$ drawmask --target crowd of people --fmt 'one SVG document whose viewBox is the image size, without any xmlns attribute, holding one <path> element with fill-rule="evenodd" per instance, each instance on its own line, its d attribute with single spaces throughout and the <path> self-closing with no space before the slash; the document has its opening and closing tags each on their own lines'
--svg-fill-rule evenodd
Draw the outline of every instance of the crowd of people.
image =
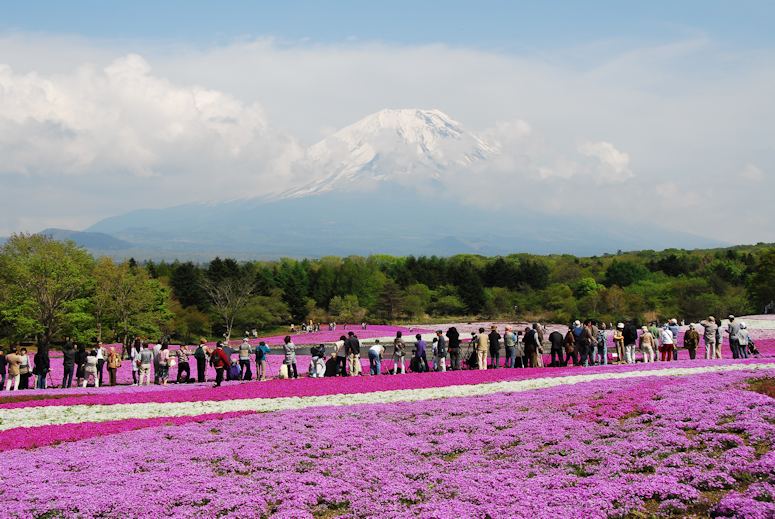
<svg viewBox="0 0 775 519">
<path fill-rule="evenodd" d="M 454 326 L 445 331 L 437 330 L 429 343 L 419 334 L 407 341 L 400 330 L 387 346 L 376 339 L 367 350 L 370 375 L 382 375 L 382 360 L 389 357 L 393 362 L 389 374 L 468 369 L 545 368 L 544 353 L 550 356 L 549 367 L 606 365 L 610 363 L 635 363 L 638 351 L 644 363 L 678 360 L 681 347 L 694 360 L 698 347 L 704 342 L 706 359 L 721 359 L 723 332 L 727 334 L 732 358 L 745 358 L 758 352 L 744 322 L 739 322 L 730 314 L 726 328 L 722 328 L 713 316 L 696 324 L 689 324 L 679 345 L 680 326 L 675 318 L 660 325 L 655 321 L 639 327 L 634 322 L 618 323 L 615 327 L 591 320 L 572 322 L 564 334 L 557 329 L 548 334 L 545 327 L 537 323 L 516 331 L 508 325 L 501 331 L 494 325 L 488 332 L 481 326 L 466 342 Z M 63 376 L 60 387 L 71 388 L 75 377 L 75 386 L 103 385 L 103 374 L 107 368 L 109 385 L 117 385 L 117 373 L 123 362 L 130 362 L 133 385 L 150 385 L 152 373 L 154 384 L 168 385 L 171 368 L 177 367 L 174 382 L 179 383 L 206 382 L 208 365 L 215 369 L 214 387 L 220 386 L 224 380 L 252 380 L 255 363 L 257 380 L 267 380 L 269 373 L 268 362 L 272 349 L 263 341 L 254 346 L 247 335 L 236 349 L 226 341 L 219 341 L 211 348 L 203 337 L 194 350 L 185 345 L 173 350 L 166 341 L 158 344 L 144 342 L 136 337 L 127 354 L 98 343 L 91 349 L 67 340 L 62 348 Z M 311 348 L 308 377 L 363 376 L 361 361 L 362 344 L 353 330 L 331 345 L 319 344 Z M 26 348 L 12 348 L 7 354 L 0 348 L 0 391 L 29 389 L 31 378 L 36 389 L 46 389 L 50 365 L 49 357 L 38 352 L 31 362 Z M 279 378 L 297 379 L 299 375 L 296 358 L 297 348 L 289 335 L 283 341 Z M 196 378 L 192 377 L 192 358 L 196 368 Z M 609 329 L 614 351 L 609 352 Z"/>
</svg>

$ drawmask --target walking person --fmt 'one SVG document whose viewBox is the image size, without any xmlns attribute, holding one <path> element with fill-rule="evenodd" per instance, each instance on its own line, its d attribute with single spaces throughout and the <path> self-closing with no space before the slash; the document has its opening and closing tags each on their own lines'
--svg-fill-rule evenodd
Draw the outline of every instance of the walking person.
<svg viewBox="0 0 775 519">
<path fill-rule="evenodd" d="M 206 381 L 206 370 L 207 366 L 208 352 L 206 346 L 206 339 L 200 338 L 199 344 L 197 348 L 194 353 L 197 365 L 197 382 L 202 383 Z"/>
<path fill-rule="evenodd" d="M 434 361 L 436 371 L 446 372 L 447 368 L 447 342 L 442 330 L 436 330 L 437 341 L 436 348 L 436 353 Z"/>
<path fill-rule="evenodd" d="M 645 363 L 655 362 L 655 358 L 656 340 L 645 324 L 642 328 L 642 333 L 640 337 L 640 347 L 643 353 L 644 364 Z"/>
<path fill-rule="evenodd" d="M 707 320 L 700 323 L 703 328 L 703 334 L 706 348 L 705 357 L 706 360 L 721 358 L 720 344 L 717 344 L 717 333 L 719 328 L 715 321 L 714 316 L 709 316 Z"/>
<path fill-rule="evenodd" d="M 224 370 L 229 368 L 232 362 L 223 349 L 223 344 L 219 341 L 217 341 L 215 349 L 210 356 L 210 361 L 216 371 L 216 378 L 213 387 L 220 387 L 224 377 Z"/>
<path fill-rule="evenodd" d="M 446 331 L 446 336 L 448 340 L 448 349 L 450 358 L 451 370 L 455 371 L 460 369 L 460 338 L 456 327 L 451 327 Z"/>
<path fill-rule="evenodd" d="M 121 365 L 121 355 L 116 352 L 115 347 L 110 347 L 107 358 L 107 367 L 109 375 L 109 380 L 110 386 L 115 386 L 117 382 L 117 372 Z"/>
<path fill-rule="evenodd" d="M 488 336 L 489 345 L 490 363 L 490 369 L 497 369 L 498 367 L 500 356 L 500 342 L 501 336 L 497 331 L 497 327 L 493 325 L 490 332 Z"/>
<path fill-rule="evenodd" d="M 393 373 L 394 375 L 398 374 L 399 367 L 400 365 L 400 373 L 405 375 L 405 357 L 406 345 L 402 337 L 402 332 L 397 330 L 393 343 Z"/>
<path fill-rule="evenodd" d="M 479 327 L 479 332 L 476 338 L 477 366 L 479 370 L 487 370 L 487 355 L 489 348 L 489 339 L 485 332 L 484 328 Z"/>
<path fill-rule="evenodd" d="M 255 350 L 255 355 L 257 370 L 257 380 L 262 381 L 267 380 L 267 357 L 271 350 L 264 341 L 260 341 L 258 346 Z"/>
<path fill-rule="evenodd" d="M 253 352 L 253 349 L 249 342 L 247 335 L 243 340 L 238 349 L 238 355 L 240 370 L 240 380 L 252 380 L 252 374 L 250 362 L 250 357 Z"/>
<path fill-rule="evenodd" d="M 378 339 L 376 339 L 374 345 L 370 347 L 368 351 L 368 355 L 370 366 L 370 375 L 381 375 L 381 361 L 384 350 L 384 347 L 380 343 Z"/>
<path fill-rule="evenodd" d="M 298 379 L 298 374 L 296 362 L 295 344 L 292 341 L 290 336 L 285 336 L 283 346 L 284 354 L 284 363 L 287 367 L 288 373 L 288 378 Z"/>
<path fill-rule="evenodd" d="M 20 373 L 21 356 L 17 352 L 17 348 L 12 347 L 9 353 L 5 357 L 7 368 L 7 378 L 5 388 L 6 392 L 12 390 L 17 391 L 19 390 L 21 374 Z"/>
<path fill-rule="evenodd" d="M 696 349 L 699 344 L 700 340 L 699 334 L 695 328 L 694 324 L 689 324 L 689 328 L 684 336 L 684 347 L 688 352 L 690 360 L 696 360 Z"/>
</svg>

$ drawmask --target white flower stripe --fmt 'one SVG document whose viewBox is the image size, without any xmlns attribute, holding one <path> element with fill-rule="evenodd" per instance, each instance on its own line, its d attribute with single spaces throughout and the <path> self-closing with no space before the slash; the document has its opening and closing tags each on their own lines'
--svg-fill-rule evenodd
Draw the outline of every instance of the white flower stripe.
<svg viewBox="0 0 775 519">
<path fill-rule="evenodd" d="M 368 404 L 407 402 L 446 398 L 480 396 L 503 392 L 518 392 L 607 379 L 621 379 L 666 376 L 683 376 L 713 372 L 775 369 L 775 363 L 754 363 L 688 368 L 670 368 L 657 370 L 550 377 L 469 385 L 461 385 L 432 388 L 393 390 L 365 393 L 299 397 L 239 399 L 220 401 L 211 401 L 98 405 L 49 406 L 0 410 L 0 431 L 23 427 L 30 427 L 88 422 L 102 422 L 127 419 L 190 416 L 244 411 L 269 412 L 324 406 L 344 406 Z"/>
</svg>

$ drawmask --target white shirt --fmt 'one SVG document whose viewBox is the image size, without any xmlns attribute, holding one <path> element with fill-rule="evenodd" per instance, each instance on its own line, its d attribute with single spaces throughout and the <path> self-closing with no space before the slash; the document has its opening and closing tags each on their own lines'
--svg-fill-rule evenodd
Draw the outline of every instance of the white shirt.
<svg viewBox="0 0 775 519">
<path fill-rule="evenodd" d="M 369 348 L 369 352 L 380 356 L 383 354 L 384 350 L 384 346 L 381 344 L 375 344 Z"/>
<path fill-rule="evenodd" d="M 668 329 L 662 329 L 660 336 L 662 344 L 668 344 L 672 345 L 673 343 L 673 336 L 672 332 Z"/>
</svg>

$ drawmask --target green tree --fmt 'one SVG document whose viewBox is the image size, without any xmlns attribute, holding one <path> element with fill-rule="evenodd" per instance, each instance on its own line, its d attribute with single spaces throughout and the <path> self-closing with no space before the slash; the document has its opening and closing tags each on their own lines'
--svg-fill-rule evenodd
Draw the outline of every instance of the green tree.
<svg viewBox="0 0 775 519">
<path fill-rule="evenodd" d="M 342 297 L 336 296 L 330 300 L 329 311 L 336 321 L 346 323 L 354 323 L 361 322 L 364 318 L 366 314 L 366 309 L 360 306 L 357 296 L 353 294 L 349 294 Z"/>
<path fill-rule="evenodd" d="M 405 311 L 412 317 L 420 317 L 426 313 L 431 301 L 432 293 L 430 289 L 425 284 L 417 283 L 409 286 L 405 289 L 403 301 Z"/>
<path fill-rule="evenodd" d="M 87 252 L 70 241 L 60 242 L 43 235 L 16 234 L 10 237 L 0 250 L 0 313 L 18 336 L 38 335 L 39 348 L 47 354 L 50 343 L 59 334 L 69 328 L 74 331 L 82 330 L 93 325 L 84 316 L 92 288 L 91 271 L 94 261 Z"/>
<path fill-rule="evenodd" d="M 648 277 L 648 270 L 642 265 L 629 261 L 613 260 L 606 271 L 605 278 L 605 282 L 606 286 L 611 287 L 615 285 L 623 288 Z"/>
<path fill-rule="evenodd" d="M 392 320 L 396 318 L 404 312 L 404 298 L 403 293 L 400 287 L 395 281 L 388 279 L 380 292 L 377 302 L 376 308 L 378 315 Z"/>
<path fill-rule="evenodd" d="M 763 311 L 765 306 L 775 301 L 775 247 L 766 251 L 760 256 L 754 273 L 751 277 L 748 286 L 749 292 L 757 311 Z"/>
</svg>

